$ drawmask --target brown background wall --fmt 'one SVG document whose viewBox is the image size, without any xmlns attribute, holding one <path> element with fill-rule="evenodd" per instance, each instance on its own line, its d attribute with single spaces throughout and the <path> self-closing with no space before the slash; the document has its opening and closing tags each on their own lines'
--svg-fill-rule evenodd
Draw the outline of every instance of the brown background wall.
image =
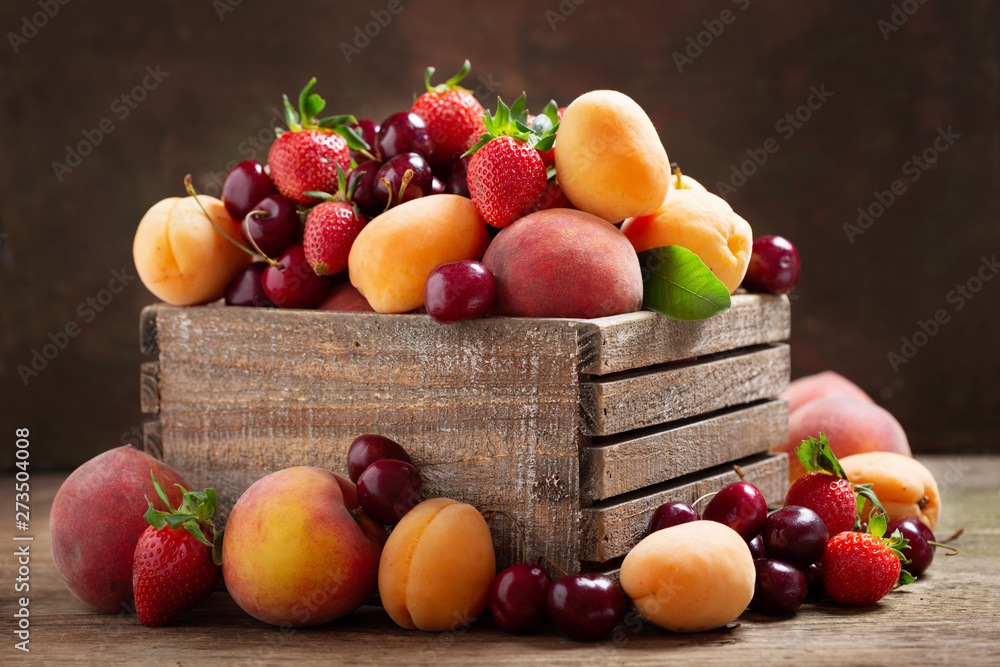
<svg viewBox="0 0 1000 667">
<path fill-rule="evenodd" d="M 705 2 L 613 2 L 590 0 L 481 2 L 379 1 L 369 3 L 157 2 L 130 3 L 39 0 L 3 3 L 0 148 L 0 438 L 4 467 L 11 464 L 14 426 L 30 426 L 35 467 L 71 467 L 107 448 L 138 439 L 138 311 L 153 298 L 133 276 L 130 242 L 139 218 L 157 199 L 183 194 L 181 180 L 190 171 L 203 191 L 215 192 L 229 161 L 264 156 L 281 93 L 293 94 L 314 74 L 331 111 L 379 119 L 410 104 L 428 64 L 450 73 L 468 56 L 484 102 L 493 107 L 496 93 L 511 101 L 525 90 L 538 107 L 552 97 L 564 104 L 590 88 L 615 88 L 628 93 L 649 111 L 673 160 L 716 192 L 725 180 L 740 186 L 725 196 L 759 234 L 776 233 L 791 237 L 801 250 L 805 273 L 793 297 L 793 359 L 795 376 L 832 367 L 854 380 L 901 420 L 916 450 L 1000 450 L 1000 353 L 995 342 L 1000 280 L 975 281 L 998 270 L 982 263 L 1000 250 L 1000 85 L 998 81 L 997 2 L 900 1 L 893 26 L 893 3 L 821 0 L 805 3 L 752 0 Z M 897 179 L 900 195 L 852 239 L 843 226 L 857 223 L 859 206 L 880 212 L 875 192 L 887 192 Z M 65 345 L 26 385 L 19 372 L 52 339 Z M 920 348 L 902 349 L 937 312 L 944 321 Z M 759 168 L 747 162 L 771 137 L 779 146 Z M 346 59 L 342 43 L 351 43 L 366 26 L 373 35 Z M 800 109 L 816 88 L 833 94 L 814 110 Z M 928 171 L 914 171 L 911 158 L 926 151 L 934 161 Z M 78 163 L 67 151 L 82 142 L 96 144 Z M 934 139 L 950 128 L 954 141 L 935 155 Z M 148 90 L 136 90 L 132 109 L 118 98 L 145 83 Z M 916 353 L 894 369 L 888 354 Z M 796 128 L 782 118 L 798 111 L 804 119 Z M 390 19 L 384 27 L 373 23 L 373 10 Z M 972 280 L 967 298 L 951 290 Z M 745 183 L 732 175 L 745 164 Z"/>
</svg>

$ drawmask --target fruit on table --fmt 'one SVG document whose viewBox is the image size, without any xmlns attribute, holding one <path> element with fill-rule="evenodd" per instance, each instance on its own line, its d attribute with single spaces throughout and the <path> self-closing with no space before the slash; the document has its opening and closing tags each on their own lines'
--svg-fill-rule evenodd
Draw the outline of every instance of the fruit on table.
<svg viewBox="0 0 1000 667">
<path fill-rule="evenodd" d="M 330 291 L 327 296 L 317 307 L 318 310 L 364 312 L 374 312 L 367 300 L 364 297 L 355 287 L 348 282 L 343 282 L 335 285 Z"/>
<path fill-rule="evenodd" d="M 214 489 L 195 494 L 182 488 L 183 500 L 177 509 L 171 507 L 163 489 L 153 475 L 153 481 L 158 498 L 171 508 L 167 511 L 156 511 L 151 502 L 144 517 L 150 524 L 141 535 L 135 548 L 133 567 L 133 586 L 137 616 L 144 625 L 151 626 L 163 625 L 185 611 L 197 606 L 210 595 L 221 575 L 221 567 L 212 559 L 216 533 L 212 519 L 216 510 Z M 173 521 L 173 525 L 168 524 L 168 517 Z"/>
<path fill-rule="evenodd" d="M 802 270 L 798 251 L 790 241 L 780 236 L 769 235 L 757 238 L 753 242 L 751 255 L 747 271 L 742 284 L 748 291 L 782 294 L 789 294 L 798 282 Z"/>
<path fill-rule="evenodd" d="M 352 204 L 345 201 L 324 201 L 311 209 L 306 219 L 303 242 L 303 250 L 309 266 L 317 276 L 321 276 L 339 273 L 347 268 L 349 252 L 354 241 L 366 224 L 366 220 Z"/>
<path fill-rule="evenodd" d="M 799 378 L 791 382 L 785 391 L 778 396 L 787 400 L 790 414 L 812 401 L 832 396 L 839 396 L 849 398 L 863 402 L 875 403 L 864 390 L 843 376 L 833 371 L 826 371 Z"/>
<path fill-rule="evenodd" d="M 754 595 L 755 575 L 754 562 L 745 539 L 731 528 L 713 521 L 693 521 L 654 532 L 638 543 L 624 559 L 620 572 L 621 585 L 644 617 L 659 626 L 674 632 L 697 632 L 721 627 L 737 618 L 749 604 Z"/>
<path fill-rule="evenodd" d="M 257 208 L 257 204 L 266 197 L 277 192 L 277 188 L 260 163 L 253 160 L 246 160 L 239 163 L 227 174 L 221 189 L 221 199 L 231 217 L 236 220 L 243 220 L 249 212 Z"/>
<path fill-rule="evenodd" d="M 787 505 L 772 513 L 765 519 L 761 532 L 762 540 L 765 551 L 770 558 L 785 562 L 797 568 L 804 568 L 821 559 L 830 536 L 826 525 L 821 517 L 815 512 L 805 506 Z"/>
<path fill-rule="evenodd" d="M 821 517 L 830 535 L 851 530 L 855 523 L 857 515 L 857 502 L 855 493 L 849 480 L 824 472 L 809 472 L 795 480 L 790 486 L 784 504 L 807 507 Z"/>
<path fill-rule="evenodd" d="M 276 193 L 265 197 L 258 201 L 243 218 L 236 218 L 243 221 L 241 230 L 243 238 L 251 248 L 255 248 L 267 257 L 277 257 L 289 246 L 297 241 L 301 232 L 301 225 L 295 203 L 283 195 Z"/>
<path fill-rule="evenodd" d="M 133 244 L 133 256 L 138 275 L 147 289 L 160 299 L 172 305 L 195 305 L 222 298 L 227 286 L 239 271 L 251 261 L 251 256 L 235 245 L 216 229 L 198 206 L 193 197 L 180 198 L 175 197 L 162 200 L 149 209 L 138 225 Z M 229 215 L 221 201 L 208 196 L 199 196 L 202 205 L 218 226 L 235 241 L 241 236 L 239 224 Z"/>
<path fill-rule="evenodd" d="M 302 244 L 297 244 L 289 247 L 277 260 L 277 264 L 268 266 L 262 274 L 262 286 L 267 297 L 279 308 L 313 308 L 323 300 L 329 291 L 331 284 L 329 279 L 316 274 L 309 265 Z"/>
<path fill-rule="evenodd" d="M 647 214 L 626 220 L 621 229 L 629 239 L 637 252 L 662 246 L 679 245 L 695 253 L 702 261 L 733 294 L 744 278 L 750 260 L 752 243 L 752 229 L 748 222 L 733 211 L 727 202 L 712 193 L 690 189 L 672 191 L 658 207 Z"/>
<path fill-rule="evenodd" d="M 828 594 L 837 602 L 858 606 L 873 604 L 888 594 L 899 581 L 906 583 L 906 579 L 901 579 L 901 565 L 898 551 L 902 541 L 893 538 L 883 539 L 886 524 L 884 516 L 877 515 L 869 522 L 869 533 L 849 532 L 840 533 L 831 538 L 822 560 L 823 584 Z"/>
<path fill-rule="evenodd" d="M 429 66 L 425 72 L 425 92 L 416 99 L 410 111 L 420 117 L 425 123 L 434 148 L 429 158 L 434 163 L 451 163 L 467 151 L 486 130 L 483 120 L 484 109 L 471 92 L 458 85 L 471 69 L 470 61 L 466 60 L 461 69 L 444 83 L 432 87 L 430 80 L 436 69 Z"/>
<path fill-rule="evenodd" d="M 371 463 L 359 477 L 357 483 L 357 492 L 360 506 L 369 516 L 385 525 L 396 525 L 404 515 L 419 503 L 422 481 L 419 473 L 414 466 L 406 462 L 390 459 L 384 459 Z"/>
<path fill-rule="evenodd" d="M 433 498 L 422 502 L 407 513 L 392 531 L 384 547 L 378 571 L 378 589 L 383 606 L 393 621 L 404 628 L 440 632 L 459 629 L 475 620 L 486 607 L 488 594 L 496 573 L 495 558 L 491 536 L 485 520 L 478 510 L 470 505 L 444 498 Z"/>
<path fill-rule="evenodd" d="M 352 482 L 357 483 L 362 473 L 373 463 L 380 460 L 389 459 L 401 461 L 412 465 L 413 461 L 403 447 L 390 438 L 376 434 L 364 434 L 357 437 L 348 448 L 347 457 L 347 467 L 349 476 Z"/>
<path fill-rule="evenodd" d="M 566 209 L 550 209 L 525 216 L 503 230 L 491 243 L 482 260 L 496 277 L 497 289 L 493 312 L 499 315 L 530 317 L 594 318 L 633 312 L 641 308 L 643 287 L 639 261 L 631 245 L 621 232 L 605 220 L 581 211 Z"/>
<path fill-rule="evenodd" d="M 805 599 L 808 593 L 808 583 L 804 573 L 792 565 L 784 561 L 770 558 L 763 558 L 754 561 L 756 578 L 754 594 L 751 603 L 751 607 L 765 614 L 777 616 L 787 616 L 795 613 Z"/>
<path fill-rule="evenodd" d="M 916 578 L 922 575 L 929 567 L 933 559 L 936 548 L 939 544 L 936 540 L 933 532 L 922 522 L 913 518 L 895 519 L 889 522 L 886 531 L 886 535 L 891 535 L 898 530 L 903 538 L 907 539 L 908 546 L 900 548 L 901 555 L 910 562 L 905 566 L 907 571 Z"/>
<path fill-rule="evenodd" d="M 755 561 L 762 558 L 766 558 L 767 555 L 763 545 L 763 539 L 760 533 L 747 543 L 752 556 Z"/>
<path fill-rule="evenodd" d="M 352 191 L 352 200 L 358 207 L 362 214 L 369 218 L 375 217 L 385 209 L 385 202 L 379 203 L 374 191 L 376 178 L 383 163 L 377 160 L 369 160 L 359 164 L 348 174 L 348 182 Z"/>
<path fill-rule="evenodd" d="M 262 279 L 263 274 L 268 265 L 263 262 L 253 262 L 242 269 L 232 280 L 227 287 L 224 295 L 226 306 L 263 307 L 275 307 L 263 290 Z"/>
<path fill-rule="evenodd" d="M 499 573 L 491 585 L 488 597 L 488 606 L 493 620 L 504 630 L 513 634 L 523 634 L 534 630 L 545 619 L 548 593 L 551 583 L 551 578 L 545 569 L 535 563 L 523 562 L 509 567 Z"/>
<path fill-rule="evenodd" d="M 730 484 L 717 493 L 709 502 L 702 513 L 702 519 L 723 524 L 736 532 L 747 541 L 752 540 L 761 530 L 767 515 L 767 504 L 763 493 L 751 483 L 742 481 Z"/>
<path fill-rule="evenodd" d="M 941 500 L 936 480 L 924 465 L 908 456 L 890 452 L 869 452 L 843 457 L 840 461 L 849 479 L 856 484 L 872 484 L 874 492 L 885 508 L 889 520 L 912 518 L 918 519 L 933 530 L 936 526 L 941 510 Z"/>
<path fill-rule="evenodd" d="M 382 210 L 386 208 L 430 194 L 434 177 L 429 162 L 421 155 L 414 152 L 407 152 L 398 154 L 386 160 L 379 169 L 374 179 L 373 190 L 376 203 Z"/>
<path fill-rule="evenodd" d="M 183 496 L 175 484 L 189 487 L 181 475 L 163 463 L 129 446 L 123 446 L 104 452 L 81 465 L 61 485 L 53 501 L 50 516 L 50 534 L 53 559 L 63 581 L 74 596 L 89 607 L 104 612 L 116 612 L 133 600 L 132 576 L 134 551 L 139 538 L 149 524 L 143 517 L 151 498 L 156 509 L 166 510 L 167 506 L 158 499 L 151 478 L 151 472 L 162 482 L 171 505 L 179 504 Z"/>
<path fill-rule="evenodd" d="M 546 610 L 549 617 L 558 628 L 570 638 L 581 641 L 596 641 L 608 637 L 623 617 L 624 599 L 621 588 L 612 578 L 602 574 L 574 574 L 561 577 L 550 585 L 546 601 Z"/>
<path fill-rule="evenodd" d="M 471 201 L 460 196 L 443 194 L 423 197 L 397 206 L 371 220 L 356 238 L 349 255 L 349 280 L 365 297 L 375 311 L 382 313 L 400 313 L 410 311 L 423 305 L 424 288 L 427 278 L 433 269 L 444 263 L 479 258 L 486 239 L 485 224 Z"/>
<path fill-rule="evenodd" d="M 385 161 L 399 154 L 412 152 L 417 153 L 426 158 L 434 153 L 434 144 L 428 133 L 426 123 L 419 115 L 404 110 L 391 115 L 382 122 L 377 137 L 375 146 L 378 158 Z"/>
<path fill-rule="evenodd" d="M 877 404 L 836 396 L 810 401 L 789 416 L 789 438 L 786 444 L 771 451 L 789 453 L 789 473 L 791 482 L 805 473 L 805 469 L 792 452 L 803 440 L 822 432 L 826 434 L 834 454 L 840 459 L 853 454 L 875 451 L 887 451 L 909 456 L 911 452 L 906 435 L 898 421 L 886 410 Z"/>
<path fill-rule="evenodd" d="M 583 94 L 568 105 L 560 121 L 555 158 L 557 176 L 564 192 L 577 208 L 614 223 L 627 218 L 652 214 L 661 206 L 667 196 L 671 172 L 670 161 L 651 120 L 634 100 L 617 91 L 599 90 Z"/>
<path fill-rule="evenodd" d="M 699 514 L 691 505 L 681 502 L 669 502 L 659 505 L 651 516 L 647 531 L 647 534 L 666 528 L 683 523 L 700 520 L 701 518 Z"/>
<path fill-rule="evenodd" d="M 428 277 L 424 290 L 424 302 L 428 313 L 436 322 L 447 323 L 479 318 L 486 314 L 494 302 L 496 290 L 496 281 L 492 272 L 482 263 L 472 260 L 466 260 L 459 262 L 446 263 L 434 269 Z"/>
<path fill-rule="evenodd" d="M 365 514 L 359 507 L 354 484 L 331 472 L 313 467 L 294 467 L 272 473 L 257 481 L 244 492 L 230 513 L 224 537 L 222 567 L 227 589 L 240 607 L 259 620 L 276 625 L 302 627 L 322 624 L 343 616 L 368 601 L 376 590 L 380 552 L 386 539 L 384 528 Z"/>
<path fill-rule="evenodd" d="M 822 561 L 810 565 L 802 570 L 807 582 L 808 587 L 807 598 L 817 598 L 825 595 L 825 589 L 823 586 L 822 565 Z"/>
</svg>

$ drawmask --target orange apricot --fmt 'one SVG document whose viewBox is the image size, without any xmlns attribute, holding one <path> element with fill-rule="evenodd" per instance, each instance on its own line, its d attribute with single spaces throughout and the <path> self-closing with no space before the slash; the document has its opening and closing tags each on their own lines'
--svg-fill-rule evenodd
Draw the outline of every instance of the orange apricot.
<svg viewBox="0 0 1000 667">
<path fill-rule="evenodd" d="M 881 451 L 857 454 L 844 457 L 839 460 L 851 482 L 857 484 L 872 484 L 874 493 L 886 510 L 889 520 L 908 518 L 918 519 L 933 530 L 937 523 L 941 509 L 940 493 L 935 478 L 924 465 L 910 457 L 895 453 Z"/>
</svg>

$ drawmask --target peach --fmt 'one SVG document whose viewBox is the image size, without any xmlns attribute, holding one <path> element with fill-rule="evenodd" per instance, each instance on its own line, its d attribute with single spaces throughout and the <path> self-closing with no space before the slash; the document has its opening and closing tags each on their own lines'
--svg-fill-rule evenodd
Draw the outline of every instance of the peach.
<svg viewBox="0 0 1000 667">
<path fill-rule="evenodd" d="M 748 267 L 752 248 L 752 230 L 750 225 L 731 208 L 725 200 L 709 192 L 686 188 L 671 191 L 655 212 L 626 220 L 621 230 L 629 239 L 637 252 L 662 246 L 679 245 L 695 253 L 727 288 L 732 294 L 741 283 Z"/>
<path fill-rule="evenodd" d="M 475 507 L 445 498 L 434 498 L 422 502 L 408 512 L 392 531 L 385 545 L 379 566 L 379 591 L 382 604 L 393 621 L 404 628 L 431 631 L 455 630 L 469 624 L 479 616 L 486 607 L 488 592 L 496 573 L 495 558 L 491 536 L 484 518 Z"/>
<path fill-rule="evenodd" d="M 854 454 L 872 451 L 888 451 L 910 456 L 911 452 L 906 435 L 898 421 L 886 410 L 876 404 L 839 396 L 832 396 L 808 402 L 789 416 L 789 438 L 786 444 L 771 451 L 788 453 L 790 482 L 805 473 L 805 469 L 794 453 L 795 448 L 807 437 L 818 437 L 821 432 L 827 435 L 833 453 L 839 459 Z"/>
<path fill-rule="evenodd" d="M 166 510 L 156 493 L 151 478 L 151 472 L 162 485 L 173 507 L 177 507 L 183 498 L 177 484 L 190 488 L 180 474 L 162 462 L 127 445 L 104 452 L 81 465 L 61 485 L 52 503 L 50 517 L 50 535 L 53 560 L 65 585 L 81 602 L 98 611 L 115 612 L 133 601 L 132 574 L 133 558 L 137 541 L 149 524 L 143 517 L 152 499 L 157 510 Z"/>
<path fill-rule="evenodd" d="M 159 201 L 144 215 L 137 229 L 133 245 L 133 256 L 139 277 L 150 292 L 163 301 L 175 305 L 193 305 L 212 301 L 222 297 L 228 284 L 242 268 L 252 260 L 251 256 L 228 240 L 213 226 L 198 207 L 193 197 L 175 198 Z M 221 201 L 208 196 L 199 196 L 199 200 L 219 227 L 235 240 L 241 240 L 240 224 L 230 217 Z"/>
<path fill-rule="evenodd" d="M 317 307 L 318 310 L 364 312 L 374 312 L 371 306 L 362 294 L 352 285 L 348 282 L 344 282 L 333 287 L 326 298 Z"/>
<path fill-rule="evenodd" d="M 570 209 L 550 209 L 531 214 L 516 221 L 499 233 L 487 250 L 482 262 L 495 274 L 497 286 L 493 312 L 502 315 L 532 317 L 594 318 L 636 311 L 641 307 L 643 288 L 640 266 L 635 252 L 623 234 L 613 225 L 594 215 Z"/>
<path fill-rule="evenodd" d="M 729 527 L 717 522 L 703 520 L 681 524 L 657 531 L 646 537 L 627 554 L 620 568 L 620 583 L 644 618 L 672 632 L 699 632 L 724 626 L 741 615 L 753 597 L 756 574 L 751 553 L 745 540 Z"/>
<path fill-rule="evenodd" d="M 858 386 L 843 376 L 833 371 L 826 371 L 802 377 L 790 383 L 787 389 L 778 396 L 788 400 L 789 413 L 793 413 L 800 407 L 814 400 L 831 396 L 840 396 L 868 403 L 874 403 L 867 393 Z"/>
<path fill-rule="evenodd" d="M 599 90 L 580 95 L 566 108 L 559 125 L 555 155 L 557 177 L 564 193 L 575 207 L 614 223 L 629 217 L 645 215 L 654 212 L 667 195 L 671 173 L 669 159 L 652 122 L 640 106 L 628 96 L 617 91 Z"/>
<path fill-rule="evenodd" d="M 844 457 L 840 462 L 851 482 L 858 484 L 872 484 L 874 493 L 884 507 L 890 521 L 905 518 L 916 518 L 933 530 L 937 523 L 941 509 L 940 495 L 936 481 L 928 469 L 921 463 L 907 456 L 891 452 L 868 452 Z"/>
<path fill-rule="evenodd" d="M 374 310 L 381 313 L 404 313 L 423 306 L 424 285 L 430 272 L 440 264 L 479 258 L 488 240 L 485 223 L 470 200 L 462 196 L 441 194 L 418 198 L 392 208 L 371 220 L 353 242 L 348 261 L 350 281 L 367 300 Z"/>
<path fill-rule="evenodd" d="M 240 607 L 259 620 L 276 625 L 301 627 L 322 624 L 341 617 L 367 602 L 376 591 L 379 556 L 386 538 L 385 530 L 360 510 L 354 484 L 334 473 L 315 467 L 294 467 L 271 473 L 251 485 L 234 506 L 229 516 L 224 537 L 222 567 L 227 589 Z"/>
</svg>

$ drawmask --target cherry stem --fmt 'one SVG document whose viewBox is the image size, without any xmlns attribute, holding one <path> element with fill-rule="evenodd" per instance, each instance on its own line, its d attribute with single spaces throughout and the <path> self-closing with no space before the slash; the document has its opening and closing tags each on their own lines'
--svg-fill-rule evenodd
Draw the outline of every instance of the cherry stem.
<svg viewBox="0 0 1000 667">
<path fill-rule="evenodd" d="M 197 193 L 194 188 L 191 175 L 187 174 L 184 179 L 185 190 L 195 201 L 197 205 L 205 216 L 215 229 L 234 245 L 250 255 L 264 260 L 274 265 L 275 262 L 262 254 L 256 253 L 234 239 L 220 227 L 206 210 L 200 201 Z"/>
<path fill-rule="evenodd" d="M 539 564 L 541 564 L 543 560 L 548 561 L 549 564 L 564 575 L 564 576 L 568 576 L 568 573 L 561 567 L 559 565 L 543 554 L 538 559 Z"/>
<path fill-rule="evenodd" d="M 401 183 L 399 191 L 399 201 L 397 201 L 397 204 L 401 204 L 406 189 L 414 176 L 414 171 L 411 169 L 407 169 L 404 173 Z M 390 193 L 391 196 L 391 190 Z"/>
<path fill-rule="evenodd" d="M 269 264 L 279 269 L 285 268 L 276 261 L 270 258 L 259 248 L 259 246 L 255 241 L 249 231 L 248 220 L 249 216 L 255 214 L 266 215 L 268 211 L 258 210 L 254 210 L 247 214 L 243 221 L 243 227 L 246 238 L 261 257 Z"/>
<path fill-rule="evenodd" d="M 746 482 L 746 476 L 742 468 L 738 465 L 734 463 L 733 468 L 740 479 L 741 482 Z"/>
<path fill-rule="evenodd" d="M 946 544 L 952 542 L 964 533 L 964 526 L 957 528 L 955 533 L 946 539 L 940 540 L 938 544 Z"/>
<path fill-rule="evenodd" d="M 521 547 L 521 563 L 527 560 L 527 552 L 526 541 L 521 527 L 515 516 L 508 511 L 498 508 L 492 508 L 486 510 L 480 511 L 486 521 L 490 521 L 495 515 L 500 514 L 505 516 L 511 520 L 514 525 L 518 535 Z"/>
<path fill-rule="evenodd" d="M 702 496 L 697 499 L 692 503 L 692 507 L 695 508 L 701 502 L 706 499 L 714 497 L 719 492 L 712 492 Z"/>
<path fill-rule="evenodd" d="M 947 556 L 951 556 L 959 554 L 959 548 L 951 546 L 944 543 L 932 541 L 928 541 L 927 544 L 934 547 L 940 547 L 949 551 L 949 553 L 944 554 Z"/>
</svg>

